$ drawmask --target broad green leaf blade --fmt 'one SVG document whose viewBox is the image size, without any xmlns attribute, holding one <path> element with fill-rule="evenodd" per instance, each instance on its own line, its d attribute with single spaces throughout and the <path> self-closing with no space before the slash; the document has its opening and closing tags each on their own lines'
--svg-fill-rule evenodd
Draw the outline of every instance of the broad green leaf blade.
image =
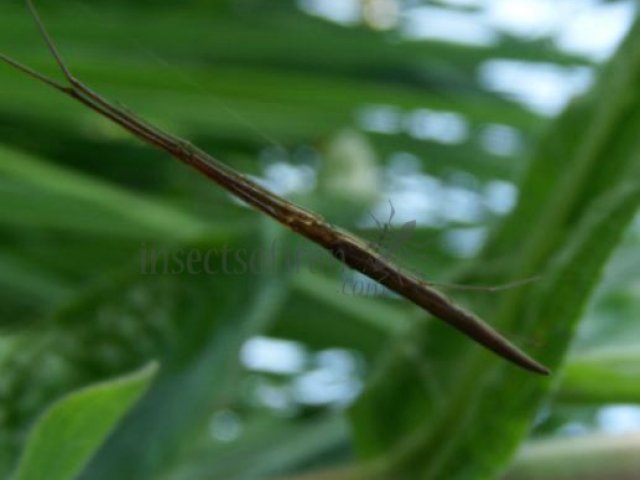
<svg viewBox="0 0 640 480">
<path fill-rule="evenodd" d="M 144 197 L 98 179 L 43 161 L 25 153 L 0 145 L 0 222 L 22 225 L 35 225 L 114 235 L 140 236 L 145 237 L 156 235 L 173 240 L 188 240 L 211 231 L 206 223 L 162 202 Z"/>
<path fill-rule="evenodd" d="M 615 257 L 607 267 L 606 279 L 600 287 L 594 302 L 581 326 L 564 370 L 559 388 L 554 397 L 557 402 L 563 404 L 586 406 L 608 403 L 640 403 L 640 384 L 637 380 L 640 373 L 640 345 L 638 341 L 640 334 L 640 326 L 637 320 L 640 315 L 640 298 L 638 294 L 640 286 L 638 275 L 640 268 L 640 232 L 637 227 L 631 229 L 623 245 L 617 249 Z"/>
<path fill-rule="evenodd" d="M 42 417 L 33 429 L 13 480 L 71 480 L 78 474 L 120 419 L 148 388 L 158 369 L 157 363 L 152 363 L 136 372 L 104 383 L 90 386 L 66 396 L 51 407 Z"/>
<path fill-rule="evenodd" d="M 447 442 L 442 442 L 436 454 L 431 457 L 421 478 L 466 478 L 473 470 L 475 478 L 492 479 L 502 469 L 527 431 L 534 415 L 553 384 L 553 379 L 543 382 L 523 378 L 519 373 L 505 366 L 489 369 L 480 365 L 470 369 L 466 384 L 461 386 L 452 402 L 451 412 L 459 416 L 446 427 L 451 429 Z M 593 213 L 587 217 L 571 243 L 553 259 L 554 265 L 544 285 L 534 291 L 526 300 L 529 305 L 528 313 L 538 321 L 531 333 L 546 346 L 542 359 L 558 372 L 585 304 L 609 255 L 640 205 L 640 189 L 635 188 L 616 193 L 595 208 Z M 434 434 L 425 444 L 432 445 L 436 438 Z M 468 458 L 468 464 L 459 463 L 460 457 Z M 476 398 L 470 406 L 468 398 Z M 500 399 L 498 411 L 496 405 L 496 398 Z M 491 431 L 492 435 L 487 439 L 486 431 Z M 496 411 L 501 413 L 498 421 Z M 472 392 L 469 387 L 478 389 Z"/>
<path fill-rule="evenodd" d="M 482 256 L 485 262 L 463 281 L 489 284 L 542 274 L 542 279 L 529 287 L 505 292 L 498 303 L 491 295 L 474 302 L 476 309 L 513 337 L 537 342 L 536 356 L 557 373 L 575 331 L 575 327 L 609 257 L 640 206 L 640 195 L 636 181 L 640 167 L 637 132 L 640 106 L 637 84 L 640 73 L 640 25 L 636 25 L 599 86 L 617 94 L 604 99 L 597 94 L 573 106 L 547 137 L 523 186 L 520 204 Z M 495 479 L 527 432 L 533 417 L 554 383 L 527 375 L 491 357 L 436 325 L 408 338 L 353 410 L 356 440 L 363 456 L 382 459 L 392 478 Z M 409 347 L 417 352 L 412 362 L 401 357 Z M 387 421 L 379 420 L 389 411 L 397 412 Z"/>
</svg>

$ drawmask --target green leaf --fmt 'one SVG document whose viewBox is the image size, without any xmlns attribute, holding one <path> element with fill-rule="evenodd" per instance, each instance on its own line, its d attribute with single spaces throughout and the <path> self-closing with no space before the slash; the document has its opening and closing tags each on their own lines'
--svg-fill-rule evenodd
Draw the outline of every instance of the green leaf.
<svg viewBox="0 0 640 480">
<path fill-rule="evenodd" d="M 635 344 L 624 347 L 619 346 L 597 349 L 587 353 L 572 356 L 569 360 L 562 377 L 562 383 L 557 394 L 557 400 L 574 403 L 640 403 L 640 384 L 637 379 L 640 372 L 640 345 Z"/>
<path fill-rule="evenodd" d="M 169 205 L 123 189 L 100 180 L 35 158 L 27 154 L 0 145 L 0 222 L 65 228 L 87 232 L 140 236 L 144 238 L 154 234 L 173 240 L 186 240 L 195 238 L 209 231 L 207 224 L 180 211 Z"/>
<path fill-rule="evenodd" d="M 53 405 L 41 418 L 33 429 L 14 478 L 16 480 L 69 480 L 75 477 L 102 443 L 115 425 L 148 388 L 158 369 L 157 364 L 153 363 L 132 374 L 99 384 L 90 386 L 70 394 Z"/>
<path fill-rule="evenodd" d="M 476 297 L 474 308 L 513 338 L 528 338 L 539 344 L 534 355 L 557 372 L 574 334 L 577 323 L 609 257 L 640 206 L 640 192 L 636 181 L 640 168 L 637 129 L 640 113 L 640 96 L 636 88 L 640 72 L 640 25 L 636 25 L 599 87 L 616 95 L 590 97 L 570 108 L 546 138 L 522 187 L 520 204 L 493 238 L 474 270 L 462 280 L 468 283 L 491 284 L 542 274 L 540 282 L 504 293 L 498 303 L 495 296 Z M 428 328 L 421 328 L 403 340 L 388 363 L 351 412 L 358 446 L 363 457 L 382 459 L 383 470 L 392 478 L 481 479 L 497 477 L 527 432 L 536 411 L 549 392 L 554 382 L 531 376 L 477 348 L 436 322 Z M 410 359 L 405 355 L 406 350 L 415 352 Z M 385 420 L 391 410 L 395 414 Z"/>
</svg>

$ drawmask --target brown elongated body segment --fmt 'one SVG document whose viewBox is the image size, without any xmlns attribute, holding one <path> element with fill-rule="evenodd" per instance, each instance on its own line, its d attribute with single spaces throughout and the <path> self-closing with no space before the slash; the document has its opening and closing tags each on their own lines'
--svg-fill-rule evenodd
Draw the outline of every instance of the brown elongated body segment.
<svg viewBox="0 0 640 480">
<path fill-rule="evenodd" d="M 67 86 L 45 76 L 1 53 L 0 59 L 26 74 L 69 96 L 92 110 L 116 123 L 143 141 L 165 151 L 180 161 L 194 168 L 236 197 L 273 218 L 291 230 L 328 250 L 338 260 L 414 303 L 449 324 L 495 353 L 527 370 L 541 374 L 549 374 L 548 370 L 510 342 L 495 330 L 472 314 L 466 311 L 414 275 L 402 269 L 355 236 L 331 225 L 321 217 L 276 195 L 189 143 L 145 122 L 128 112 L 114 105 L 75 78 L 70 72 L 45 28 L 31 0 L 25 0 L 39 28 L 46 43 L 68 82 Z"/>
</svg>

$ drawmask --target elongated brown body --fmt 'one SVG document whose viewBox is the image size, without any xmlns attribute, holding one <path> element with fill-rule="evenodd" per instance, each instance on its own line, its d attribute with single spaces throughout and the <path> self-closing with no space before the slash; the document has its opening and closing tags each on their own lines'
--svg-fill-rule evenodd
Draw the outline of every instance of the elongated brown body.
<svg viewBox="0 0 640 480">
<path fill-rule="evenodd" d="M 210 178 L 250 204 L 271 216 L 292 230 L 327 249 L 340 261 L 383 285 L 440 318 L 494 352 L 528 370 L 542 374 L 550 373 L 544 366 L 534 360 L 477 317 L 456 305 L 450 300 L 411 273 L 405 271 L 377 252 L 373 251 L 367 244 L 353 235 L 331 226 L 317 215 L 294 205 L 275 196 L 250 180 L 238 174 L 218 165 L 212 168 L 213 162 L 220 163 L 203 152 L 193 148 L 188 148 L 188 154 L 176 152 L 175 156 L 188 162 Z"/>
<path fill-rule="evenodd" d="M 0 53 L 0 59 L 12 66 L 76 100 L 119 125 L 140 139 L 167 152 L 180 161 L 196 169 L 226 190 L 252 207 L 265 213 L 293 231 L 323 247 L 344 264 L 378 282 L 443 320 L 502 357 L 528 370 L 542 374 L 550 373 L 545 367 L 530 357 L 481 320 L 456 305 L 450 300 L 415 276 L 403 270 L 353 235 L 331 225 L 318 215 L 299 207 L 276 195 L 187 142 L 143 121 L 132 114 L 114 105 L 79 81 L 71 74 L 46 30 L 30 0 L 26 1 L 49 48 L 69 83 L 64 85 L 37 72 Z"/>
</svg>

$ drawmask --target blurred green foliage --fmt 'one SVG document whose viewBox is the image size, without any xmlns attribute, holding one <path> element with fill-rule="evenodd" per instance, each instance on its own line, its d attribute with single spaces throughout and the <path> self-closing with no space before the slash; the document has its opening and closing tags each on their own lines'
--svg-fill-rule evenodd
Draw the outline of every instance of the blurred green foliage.
<svg viewBox="0 0 640 480">
<path fill-rule="evenodd" d="M 470 479 L 513 478 L 585 478 L 563 433 L 571 424 L 594 430 L 603 405 L 639 402 L 639 229 L 631 224 L 640 202 L 638 140 L 640 55 L 637 25 L 606 69 L 581 56 L 564 53 L 543 39 L 528 40 L 504 34 L 490 47 L 402 38 L 397 29 L 379 30 L 366 25 L 343 27 L 303 13 L 295 2 L 193 0 L 186 2 L 68 2 L 42 5 L 42 14 L 75 74 L 94 88 L 155 123 L 185 137 L 237 169 L 260 178 L 290 198 L 381 245 L 413 219 L 418 221 L 408 244 L 392 254 L 430 280 L 489 286 L 540 274 L 539 280 L 525 287 L 499 292 L 451 292 L 554 369 L 551 379 L 539 379 L 502 362 L 400 298 L 345 294 L 345 273 L 318 250 L 236 202 L 206 180 L 59 95 L 4 67 L 0 71 L 0 400 L 0 477 L 9 476 L 39 415 L 57 399 L 81 387 L 121 375 L 156 358 L 162 367 L 150 388 L 91 459 L 79 479 L 252 479 L 327 469 L 316 478 Z M 595 69 L 599 79 L 591 90 L 553 121 L 487 88 L 477 73 L 487 61 L 498 58 Z M 281 253 L 305 249 L 299 269 L 276 268 L 252 275 L 142 274 L 141 259 L 145 251 L 268 250 L 275 244 Z M 21 1 L 0 4 L 0 50 L 50 75 L 58 74 Z M 304 355 L 304 364 L 294 371 L 273 374 L 250 366 L 243 356 L 248 341 L 259 335 L 291 340 Z M 637 442 L 609 443 L 598 435 L 579 446 L 596 458 L 594 478 L 623 478 L 635 464 L 611 461 L 607 449 L 629 456 Z M 409 126 L 431 111 L 463 119 L 466 135 L 454 142 L 417 134 Z M 321 381 L 331 363 L 350 369 L 341 381 L 351 388 L 341 401 L 321 400 L 335 385 Z M 426 216 L 404 192 L 433 186 L 435 211 Z M 516 208 L 491 208 L 491 190 L 519 188 Z M 455 247 L 460 234 L 491 231 L 480 253 Z M 502 151 L 486 147 L 488 130 L 518 138 L 515 147 Z M 460 196 L 472 200 L 462 215 L 453 208 Z M 304 385 L 315 380 L 316 400 L 302 394 Z M 398 211 L 386 233 L 377 228 L 390 218 L 390 207 Z M 370 127 L 377 117 L 385 128 Z"/>
</svg>

